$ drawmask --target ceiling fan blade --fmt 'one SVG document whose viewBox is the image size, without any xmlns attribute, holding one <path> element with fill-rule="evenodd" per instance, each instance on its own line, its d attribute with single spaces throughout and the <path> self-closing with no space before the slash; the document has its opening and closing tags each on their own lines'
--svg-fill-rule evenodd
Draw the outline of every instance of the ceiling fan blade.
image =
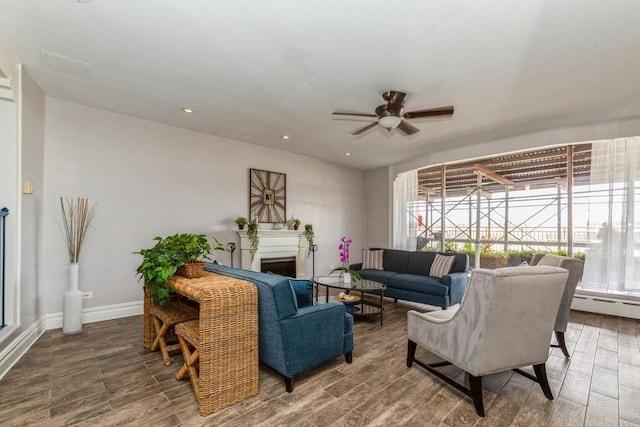
<svg viewBox="0 0 640 427">
<path fill-rule="evenodd" d="M 360 135 L 369 130 L 373 128 L 379 124 L 376 122 L 374 122 L 352 133 L 352 135 L 357 136 L 355 135 Z"/>
<path fill-rule="evenodd" d="M 412 135 L 419 132 L 421 130 L 416 127 L 403 120 L 398 126 L 398 128 L 408 135 Z"/>
<path fill-rule="evenodd" d="M 426 117 L 446 115 L 452 115 L 454 112 L 454 106 L 446 106 L 444 107 L 440 107 L 428 109 L 407 112 L 402 116 L 406 119 L 409 119 L 422 117 Z"/>
<path fill-rule="evenodd" d="M 362 113 L 344 112 L 333 112 L 332 115 L 347 116 L 357 116 L 372 117 L 377 118 L 378 116 L 374 114 L 366 113 Z"/>
<path fill-rule="evenodd" d="M 388 100 L 387 107 L 388 112 L 399 112 L 402 107 L 404 99 L 406 95 L 405 93 L 397 91 L 389 91 L 387 95 Z"/>
</svg>

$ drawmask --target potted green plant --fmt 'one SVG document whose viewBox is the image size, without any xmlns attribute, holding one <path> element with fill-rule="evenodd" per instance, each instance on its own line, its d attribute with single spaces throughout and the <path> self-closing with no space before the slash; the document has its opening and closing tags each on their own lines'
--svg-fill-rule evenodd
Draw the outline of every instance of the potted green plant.
<svg viewBox="0 0 640 427">
<path fill-rule="evenodd" d="M 239 216 L 234 220 L 238 226 L 239 230 L 243 230 L 245 226 L 248 222 L 247 218 Z"/>
<path fill-rule="evenodd" d="M 298 230 L 299 227 L 301 223 L 300 219 L 297 219 L 297 218 L 292 221 L 292 225 L 294 230 Z"/>
<path fill-rule="evenodd" d="M 155 237 L 156 245 L 148 249 L 142 249 L 138 252 L 143 258 L 142 263 L 138 266 L 136 271 L 144 281 L 145 292 L 149 292 L 152 296 L 153 302 L 161 306 L 165 307 L 169 305 L 170 294 L 174 291 L 168 281 L 177 271 L 179 262 L 176 258 L 176 254 L 172 247 L 166 247 L 164 238 L 159 237 Z"/>
<path fill-rule="evenodd" d="M 254 257 L 257 252 L 259 244 L 258 224 L 254 222 L 249 223 L 247 231 L 247 236 L 250 241 L 250 248 L 251 260 L 253 261 Z"/>
<path fill-rule="evenodd" d="M 189 278 L 193 278 L 198 276 L 204 265 L 203 260 L 208 259 L 213 249 L 205 235 L 201 234 L 183 233 L 167 237 L 164 243 L 175 251 L 175 257 L 178 261 L 179 265 L 176 274 Z"/>
<path fill-rule="evenodd" d="M 173 289 L 168 281 L 171 276 L 178 274 L 188 278 L 197 277 L 203 266 L 202 260 L 208 258 L 212 250 L 224 250 L 224 245 L 214 237 L 215 244 L 212 248 L 205 235 L 184 233 L 173 235 L 165 238 L 155 237 L 156 245 L 149 249 L 142 249 L 136 253 L 142 255 L 143 260 L 136 270 L 145 283 L 145 290 L 151 293 L 154 302 L 164 307 L 168 306 Z"/>
</svg>

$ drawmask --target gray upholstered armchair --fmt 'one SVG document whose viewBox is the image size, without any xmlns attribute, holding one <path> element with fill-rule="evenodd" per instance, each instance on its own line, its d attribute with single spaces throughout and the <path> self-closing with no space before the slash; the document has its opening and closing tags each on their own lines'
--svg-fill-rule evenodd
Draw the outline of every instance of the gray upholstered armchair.
<svg viewBox="0 0 640 427">
<path fill-rule="evenodd" d="M 566 331 L 569 318 L 572 301 L 577 285 L 582 277 L 584 266 L 584 261 L 576 258 L 546 254 L 535 254 L 531 261 L 531 265 L 546 266 L 554 266 L 566 269 L 569 273 L 561 302 L 554 325 L 555 336 L 558 344 L 553 346 L 561 349 L 566 358 L 570 357 L 565 341 L 564 335 Z"/>
<path fill-rule="evenodd" d="M 493 270 L 479 269 L 473 272 L 465 295 L 458 309 L 423 313 L 411 310 L 408 314 L 408 339 L 407 366 L 411 367 L 414 362 L 472 398 L 478 415 L 485 416 L 482 395 L 482 376 L 503 371 L 513 370 L 539 383 L 546 397 L 553 399 L 546 375 L 545 363 L 549 354 L 549 343 L 568 272 L 560 267 L 539 267 L 510 267 Z M 452 364 L 467 372 L 470 387 L 466 388 L 434 368 Z M 415 357 L 417 346 L 424 348 L 445 361 L 427 364 Z M 535 376 L 516 368 L 533 365 Z"/>
</svg>

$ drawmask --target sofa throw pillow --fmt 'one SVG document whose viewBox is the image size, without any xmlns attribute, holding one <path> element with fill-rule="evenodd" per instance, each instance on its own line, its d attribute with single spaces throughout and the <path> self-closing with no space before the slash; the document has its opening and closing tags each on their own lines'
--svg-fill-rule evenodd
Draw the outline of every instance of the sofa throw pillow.
<svg viewBox="0 0 640 427">
<path fill-rule="evenodd" d="M 369 250 L 365 249 L 363 252 L 363 260 L 362 269 L 383 270 L 383 250 Z"/>
<path fill-rule="evenodd" d="M 445 256 L 438 254 L 436 254 L 430 270 L 429 276 L 440 278 L 446 275 L 451 271 L 455 258 L 454 256 Z"/>
</svg>

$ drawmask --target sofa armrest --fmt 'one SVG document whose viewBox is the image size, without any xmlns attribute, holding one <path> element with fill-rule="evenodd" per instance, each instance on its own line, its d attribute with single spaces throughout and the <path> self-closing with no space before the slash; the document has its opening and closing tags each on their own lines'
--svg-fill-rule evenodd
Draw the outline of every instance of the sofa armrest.
<svg viewBox="0 0 640 427">
<path fill-rule="evenodd" d="M 326 303 L 300 308 L 296 315 L 281 320 L 282 336 L 285 350 L 287 369 L 292 376 L 325 361 L 329 358 L 342 354 L 352 349 L 352 343 L 349 349 L 345 349 L 345 321 L 346 311 L 344 305 L 340 303 Z"/>
<path fill-rule="evenodd" d="M 330 320 L 331 317 L 338 317 L 342 323 L 343 321 L 343 316 L 346 311 L 344 304 L 337 302 L 330 302 L 326 303 L 318 304 L 312 306 L 300 307 L 295 315 L 289 317 L 282 320 L 283 324 L 289 322 L 318 322 L 318 326 L 325 320 Z"/>
<path fill-rule="evenodd" d="M 311 281 L 307 279 L 288 279 L 296 299 L 298 309 L 299 308 L 305 307 L 313 305 L 313 286 Z"/>
<path fill-rule="evenodd" d="M 584 268 L 584 261 L 576 258 L 566 258 L 560 261 L 559 267 L 570 271 L 567 280 L 554 326 L 554 331 L 566 332 L 569 319 L 570 311 L 571 306 L 577 285 L 581 280 Z"/>
<path fill-rule="evenodd" d="M 353 270 L 360 271 L 362 268 L 363 263 L 354 263 L 356 264 L 351 264 L 350 267 Z"/>
<path fill-rule="evenodd" d="M 442 283 L 449 286 L 450 304 L 452 305 L 460 303 L 464 294 L 466 290 L 468 278 L 468 272 L 461 272 L 459 273 L 450 273 L 442 277 L 441 280 Z"/>
<path fill-rule="evenodd" d="M 533 266 L 537 265 L 542 258 L 545 254 L 543 253 L 537 253 L 535 254 L 534 254 L 529 264 L 529 265 Z"/>
</svg>

